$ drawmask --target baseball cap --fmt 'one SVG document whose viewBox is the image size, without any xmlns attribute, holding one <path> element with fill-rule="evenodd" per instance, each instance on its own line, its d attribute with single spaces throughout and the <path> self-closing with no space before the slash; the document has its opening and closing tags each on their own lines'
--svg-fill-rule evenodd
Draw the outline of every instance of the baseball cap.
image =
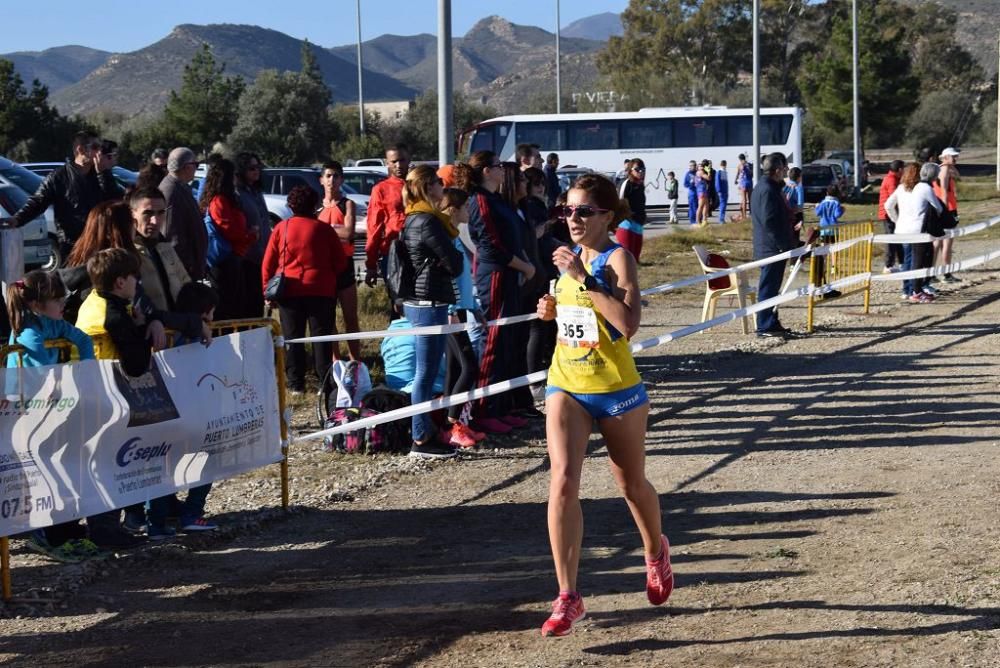
<svg viewBox="0 0 1000 668">
<path fill-rule="evenodd" d="M 947 147 L 941 152 L 941 156 L 956 156 L 960 155 L 960 151 L 959 151 L 953 147 Z"/>
</svg>

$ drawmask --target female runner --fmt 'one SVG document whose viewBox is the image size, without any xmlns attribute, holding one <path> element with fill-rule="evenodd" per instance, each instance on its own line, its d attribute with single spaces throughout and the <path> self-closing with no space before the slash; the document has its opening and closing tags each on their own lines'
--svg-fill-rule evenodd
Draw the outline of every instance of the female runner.
<svg viewBox="0 0 1000 668">
<path fill-rule="evenodd" d="M 607 235 L 628 213 L 628 204 L 619 199 L 613 184 L 603 176 L 591 174 L 580 177 L 569 191 L 564 212 L 575 248 L 561 247 L 552 256 L 561 273 L 554 294 L 540 298 L 537 311 L 542 320 L 558 320 L 558 342 L 549 372 L 546 393 L 546 426 L 551 475 L 548 505 L 548 530 L 560 592 L 541 630 L 543 636 L 565 636 L 586 613 L 576 586 L 583 530 L 579 490 L 582 467 L 593 419 L 597 422 L 607 446 L 613 475 L 628 504 L 643 540 L 647 571 L 647 597 L 653 605 L 665 603 L 674 587 L 667 538 L 661 534 L 661 514 L 657 492 L 646 478 L 644 445 L 649 402 L 629 348 L 629 338 L 637 332 L 640 321 L 640 297 L 635 259 Z"/>
</svg>

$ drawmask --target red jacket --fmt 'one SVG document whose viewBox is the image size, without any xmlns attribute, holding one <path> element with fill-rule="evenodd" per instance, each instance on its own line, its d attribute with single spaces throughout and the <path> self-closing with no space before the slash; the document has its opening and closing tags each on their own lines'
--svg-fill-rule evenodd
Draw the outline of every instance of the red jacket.
<svg viewBox="0 0 1000 668">
<path fill-rule="evenodd" d="M 899 176 L 891 171 L 886 174 L 883 180 L 880 188 L 879 197 L 878 211 L 877 215 L 879 220 L 888 220 L 889 217 L 885 209 L 885 203 L 892 194 L 898 188 L 899 182 Z"/>
<path fill-rule="evenodd" d="M 272 231 L 262 264 L 262 286 L 266 286 L 271 277 L 280 272 L 285 275 L 285 296 L 290 297 L 318 296 L 323 297 L 335 297 L 337 292 L 337 276 L 345 270 L 348 261 L 343 252 L 340 240 L 332 226 L 315 219 L 295 216 L 278 224 Z"/>
<path fill-rule="evenodd" d="M 220 230 L 223 236 L 231 245 L 234 253 L 243 258 L 256 241 L 247 226 L 246 217 L 242 210 L 234 203 L 227 198 L 217 194 L 209 203 L 209 212 L 213 220 Z"/>
<path fill-rule="evenodd" d="M 367 213 L 366 268 L 370 271 L 376 271 L 379 258 L 387 255 L 390 243 L 398 237 L 404 225 L 406 216 L 402 198 L 403 180 L 391 175 L 389 178 L 375 185 L 372 189 Z"/>
</svg>

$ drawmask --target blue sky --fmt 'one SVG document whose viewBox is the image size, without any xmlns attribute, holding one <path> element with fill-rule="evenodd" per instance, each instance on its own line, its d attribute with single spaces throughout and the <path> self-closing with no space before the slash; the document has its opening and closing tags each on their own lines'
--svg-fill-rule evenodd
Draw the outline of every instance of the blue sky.
<svg viewBox="0 0 1000 668">
<path fill-rule="evenodd" d="M 295 3 L 255 0 L 210 0 L 203 2 L 152 2 L 148 0 L 99 0 L 95 2 L 44 2 L 19 0 L 3 3 L 2 14 L 3 27 L 0 52 L 37 51 L 50 47 L 74 44 L 115 52 L 133 51 L 161 39 L 177 24 L 239 23 L 261 25 L 328 48 L 356 41 L 356 0 L 330 0 Z M 361 0 L 362 35 L 365 40 L 387 33 L 404 35 L 437 32 L 437 0 Z M 508 0 L 485 3 L 474 0 L 452 0 L 453 35 L 462 36 L 478 20 L 490 14 L 498 14 L 515 23 L 538 26 L 553 31 L 555 26 L 555 0 Z M 561 0 L 561 22 L 564 26 L 579 18 L 607 11 L 622 12 L 629 0 Z"/>
</svg>

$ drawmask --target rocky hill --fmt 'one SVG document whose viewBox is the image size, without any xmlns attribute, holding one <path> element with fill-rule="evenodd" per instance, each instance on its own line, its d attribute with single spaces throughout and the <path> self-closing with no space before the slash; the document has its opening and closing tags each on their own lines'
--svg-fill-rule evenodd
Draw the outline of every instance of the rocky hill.
<svg viewBox="0 0 1000 668">
<path fill-rule="evenodd" d="M 76 83 L 58 90 L 51 99 L 62 113 L 90 113 L 103 110 L 132 114 L 154 113 L 163 108 L 171 90 L 179 88 L 184 68 L 204 42 L 210 45 L 217 61 L 225 64 L 227 73 L 240 75 L 251 81 L 262 69 L 300 70 L 301 41 L 279 32 L 254 26 L 223 24 L 205 26 L 179 25 L 164 39 L 135 52 L 111 55 L 105 62 Z M 346 62 L 321 47 L 313 46 L 325 82 L 331 87 L 335 102 L 352 102 L 357 100 L 356 66 Z M 415 90 L 388 76 L 369 71 L 365 76 L 366 96 L 373 100 L 405 99 L 416 95 Z"/>
<path fill-rule="evenodd" d="M 465 36 L 453 38 L 453 79 L 455 88 L 502 111 L 515 111 L 539 96 L 554 96 L 555 34 L 536 27 L 513 24 L 497 15 L 478 21 Z M 401 36 L 385 35 L 363 43 L 363 63 L 366 68 L 391 76 L 420 91 L 437 87 L 436 37 L 424 34 L 415 36 Z M 599 78 L 592 57 L 604 45 L 601 41 L 563 37 L 560 44 L 565 95 L 573 87 L 587 89 Z M 335 55 L 356 64 L 356 47 L 351 44 L 329 49 Z"/>
<path fill-rule="evenodd" d="M 996 0 L 934 0 L 939 4 L 958 13 L 957 41 L 972 53 L 988 73 L 996 75 L 998 67 L 998 32 L 1000 32 L 1000 2 Z M 899 0 L 907 4 L 914 5 L 921 4 L 930 0 Z"/>
<path fill-rule="evenodd" d="M 103 64 L 111 54 L 108 52 L 81 46 L 64 46 L 51 48 L 40 52 L 16 52 L 2 55 L 2 57 L 13 62 L 16 69 L 26 84 L 30 85 L 33 79 L 37 79 L 49 88 L 50 94 L 79 81 L 96 68 Z"/>
<path fill-rule="evenodd" d="M 606 12 L 577 20 L 563 27 L 561 31 L 561 37 L 579 38 L 602 41 L 606 41 L 611 36 L 620 36 L 624 33 L 620 14 Z"/>
</svg>

